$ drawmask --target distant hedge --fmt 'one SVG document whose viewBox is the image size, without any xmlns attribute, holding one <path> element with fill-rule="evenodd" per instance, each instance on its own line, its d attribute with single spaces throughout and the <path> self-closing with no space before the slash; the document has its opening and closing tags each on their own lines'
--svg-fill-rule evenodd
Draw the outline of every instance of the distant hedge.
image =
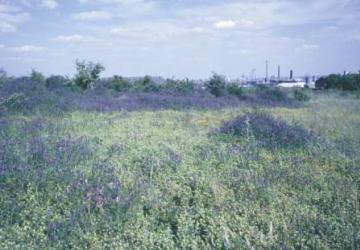
<svg viewBox="0 0 360 250">
<path fill-rule="evenodd" d="M 319 89 L 337 89 L 353 91 L 360 90 L 360 73 L 358 74 L 352 74 L 342 75 L 332 74 L 326 77 L 322 77 L 317 80 L 315 84 L 316 88 Z"/>
</svg>

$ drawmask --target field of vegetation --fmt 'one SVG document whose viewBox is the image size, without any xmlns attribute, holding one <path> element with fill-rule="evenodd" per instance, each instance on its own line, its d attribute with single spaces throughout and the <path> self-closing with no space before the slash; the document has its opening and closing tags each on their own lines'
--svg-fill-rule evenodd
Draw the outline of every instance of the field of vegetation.
<svg viewBox="0 0 360 250">
<path fill-rule="evenodd" d="M 117 76 L 108 80 L 97 80 L 79 76 L 70 85 L 64 77 L 54 76 L 46 79 L 35 70 L 30 77 L 16 78 L 3 77 L 0 90 L 0 249 L 224 249 L 360 249 L 360 98 L 351 92 L 326 90 L 279 89 L 262 86 L 250 89 L 243 89 L 223 83 L 221 77 L 216 75 L 207 83 L 206 89 L 198 88 L 190 81 L 169 80 L 161 85 L 153 84 L 148 76 L 132 84 Z"/>
</svg>

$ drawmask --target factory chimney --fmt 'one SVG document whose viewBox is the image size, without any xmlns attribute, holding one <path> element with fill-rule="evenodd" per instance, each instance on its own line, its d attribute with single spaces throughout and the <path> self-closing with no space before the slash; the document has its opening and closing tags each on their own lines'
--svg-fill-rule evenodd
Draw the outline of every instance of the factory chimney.
<svg viewBox="0 0 360 250">
<path fill-rule="evenodd" d="M 293 70 L 290 70 L 290 80 L 294 79 L 293 78 Z"/>
<path fill-rule="evenodd" d="M 267 84 L 268 80 L 268 60 L 266 60 L 266 76 L 265 81 Z"/>
<path fill-rule="evenodd" d="M 281 68 L 280 70 L 280 65 L 278 65 L 278 81 L 280 81 L 281 75 L 281 70 L 280 72 Z"/>
</svg>

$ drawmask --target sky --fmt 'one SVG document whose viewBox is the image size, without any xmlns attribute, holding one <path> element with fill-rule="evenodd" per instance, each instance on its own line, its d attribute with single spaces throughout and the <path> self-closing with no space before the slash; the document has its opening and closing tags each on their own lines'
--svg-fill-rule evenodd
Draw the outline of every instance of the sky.
<svg viewBox="0 0 360 250">
<path fill-rule="evenodd" d="M 28 75 L 33 68 L 46 75 L 57 74 L 73 75 L 75 70 L 74 60 L 89 60 L 102 63 L 106 69 L 103 75 L 141 76 L 146 75 L 181 78 L 207 78 L 214 72 L 234 78 L 249 77 L 254 68 L 257 76 L 265 76 L 265 60 L 269 61 L 269 75 L 277 75 L 277 68 L 280 64 L 282 75 L 287 75 L 292 68 L 296 75 L 321 75 L 346 71 L 357 72 L 360 68 L 360 0 L 185 0 L 0 0 L 0 67 L 6 70 L 9 75 Z"/>
</svg>

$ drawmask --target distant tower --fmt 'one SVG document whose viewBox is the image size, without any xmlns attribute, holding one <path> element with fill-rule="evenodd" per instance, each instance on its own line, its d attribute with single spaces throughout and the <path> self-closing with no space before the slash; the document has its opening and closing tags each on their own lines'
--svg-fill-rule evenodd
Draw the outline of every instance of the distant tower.
<svg viewBox="0 0 360 250">
<path fill-rule="evenodd" d="M 278 66 L 278 81 L 280 81 L 281 75 L 281 69 L 279 64 Z"/>
<path fill-rule="evenodd" d="M 290 70 L 290 80 L 294 79 L 293 78 L 293 70 Z"/>
<path fill-rule="evenodd" d="M 265 64 L 266 68 L 266 76 L 265 81 L 267 84 L 268 80 L 268 60 L 266 60 L 266 66 Z"/>
</svg>

